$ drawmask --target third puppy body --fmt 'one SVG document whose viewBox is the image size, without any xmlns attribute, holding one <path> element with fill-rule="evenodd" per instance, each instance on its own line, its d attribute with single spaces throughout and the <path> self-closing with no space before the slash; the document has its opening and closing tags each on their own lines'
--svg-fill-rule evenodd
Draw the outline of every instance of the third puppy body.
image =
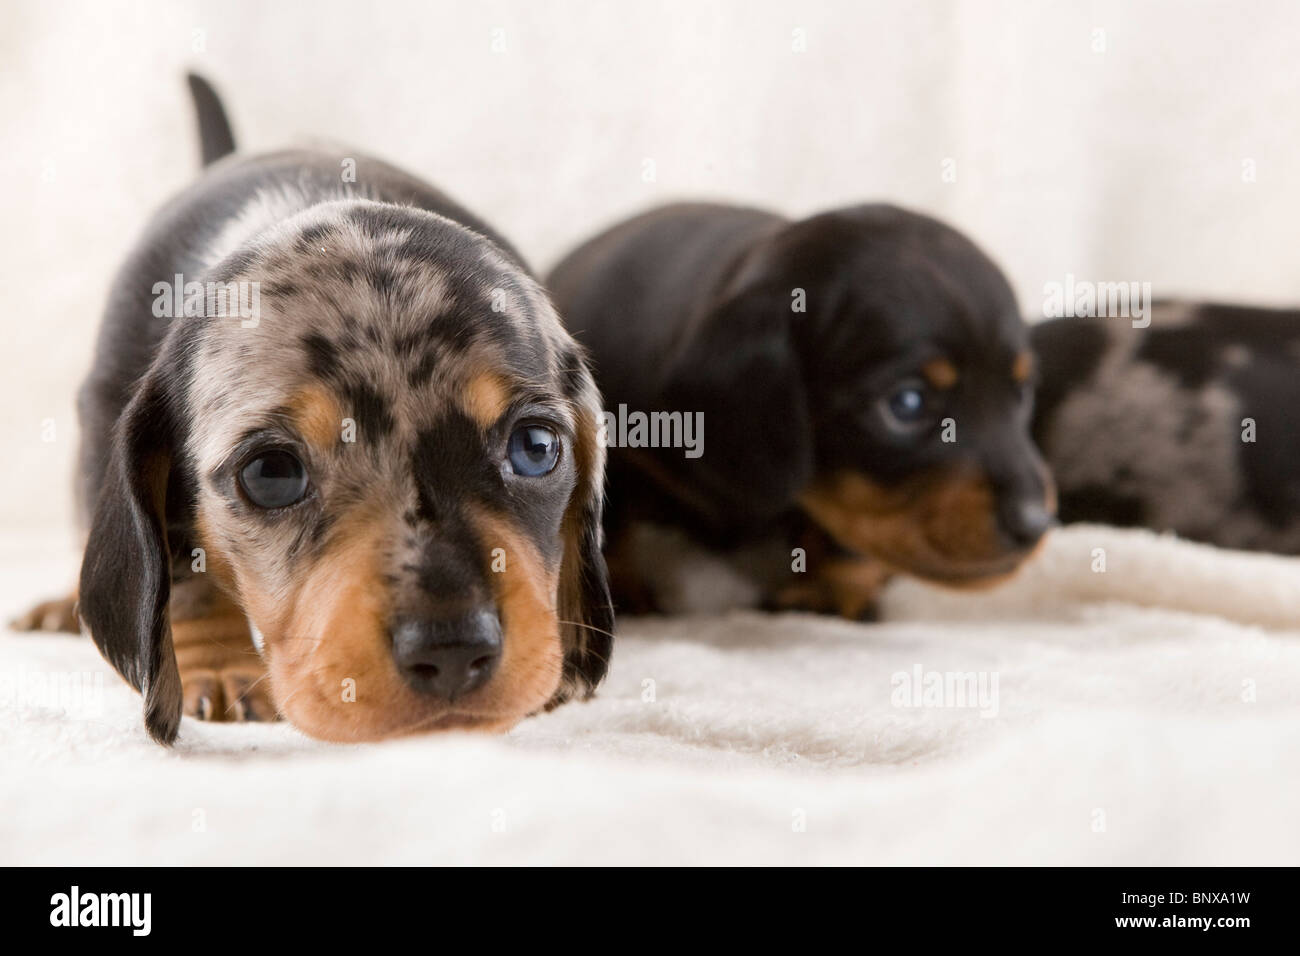
<svg viewBox="0 0 1300 956">
<path fill-rule="evenodd" d="M 1063 318 L 1034 325 L 1031 337 L 1042 369 L 1033 429 L 1060 486 L 1061 519 L 1144 527 L 1226 547 L 1300 554 L 1300 451 L 1294 439 L 1300 428 L 1300 312 L 1229 305 L 1170 301 L 1154 303 L 1149 328 L 1135 328 L 1124 318 Z"/>
</svg>

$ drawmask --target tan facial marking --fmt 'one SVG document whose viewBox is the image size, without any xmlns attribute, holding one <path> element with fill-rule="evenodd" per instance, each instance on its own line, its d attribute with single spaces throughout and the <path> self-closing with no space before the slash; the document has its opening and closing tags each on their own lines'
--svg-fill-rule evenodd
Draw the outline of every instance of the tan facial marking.
<svg viewBox="0 0 1300 956">
<path fill-rule="evenodd" d="M 472 377 L 463 390 L 463 399 L 466 412 L 484 427 L 491 426 L 501 417 L 509 406 L 510 392 L 505 382 L 497 372 L 488 371 L 479 373 Z"/>
<path fill-rule="evenodd" d="M 932 387 L 939 390 L 946 390 L 952 388 L 957 382 L 959 377 L 958 370 L 952 362 L 943 358 L 938 358 L 926 362 L 921 369 L 923 375 Z"/>
<path fill-rule="evenodd" d="M 559 686 L 562 674 L 563 650 L 555 601 L 559 571 L 548 569 L 534 546 L 502 518 L 480 511 L 475 516 L 481 540 L 490 553 L 495 548 L 502 548 L 505 570 L 492 574 L 505 642 L 504 654 L 493 684 L 501 683 L 496 694 L 503 702 L 518 706 L 519 702 L 527 702 L 528 713 L 544 706 Z"/>
<path fill-rule="evenodd" d="M 1013 363 L 1011 372 L 1013 380 L 1018 383 L 1023 383 L 1029 380 L 1034 368 L 1034 363 L 1032 354 L 1026 350 L 1017 355 Z"/>
<path fill-rule="evenodd" d="M 378 562 L 385 525 L 359 512 L 337 528 L 332 545 L 310 569 L 291 600 L 290 611 L 282 621 L 262 626 L 273 688 L 282 711 L 296 725 L 318 737 L 335 740 L 378 739 L 419 718 L 414 708 L 403 707 L 407 694 L 393 665 L 385 628 L 385 589 Z"/>
<path fill-rule="evenodd" d="M 409 688 L 393 661 L 388 627 L 390 586 L 384 581 L 385 548 L 393 533 L 381 514 L 362 508 L 337 523 L 321 556 L 300 574 L 291 594 L 283 601 L 261 592 L 255 576 L 240 574 L 243 606 L 264 636 L 270 687 L 279 710 L 302 730 L 323 740 L 364 741 L 436 729 L 505 730 L 545 705 L 559 688 L 564 653 L 554 604 L 558 570 L 548 570 L 536 548 L 504 519 L 483 512 L 473 516 L 483 549 L 502 548 L 506 568 L 490 577 L 504 635 L 503 655 L 495 675 L 485 686 L 449 704 Z"/>
<path fill-rule="evenodd" d="M 237 595 L 239 591 L 236 569 L 226 554 L 213 543 L 217 540 L 212 531 L 213 518 L 203 506 L 206 502 L 201 502 L 194 519 L 195 540 L 203 555 L 203 569 L 202 574 L 212 581 L 216 588 L 228 594 Z M 220 519 L 222 513 L 218 509 L 216 521 Z M 173 605 L 177 597 L 174 590 L 173 597 Z"/>
<path fill-rule="evenodd" d="M 977 474 L 960 471 L 947 471 L 921 476 L 892 488 L 884 488 L 858 473 L 844 472 L 814 482 L 799 498 L 809 515 L 842 546 L 879 559 L 893 568 L 948 584 L 973 584 L 1000 579 L 1014 569 L 1027 555 L 1005 551 L 998 536 L 994 496 L 986 480 Z"/>
<path fill-rule="evenodd" d="M 319 385 L 309 385 L 298 391 L 290 402 L 291 414 L 299 432 L 306 441 L 317 448 L 326 449 L 332 447 L 340 438 L 343 420 L 346 416 L 337 400 L 327 389 Z"/>
<path fill-rule="evenodd" d="M 574 507 L 571 503 L 562 524 L 566 552 L 561 572 L 559 606 L 562 616 L 583 624 L 586 614 L 583 597 L 582 535 L 586 518 L 579 507 Z M 583 476 L 603 476 L 603 462 L 596 444 L 597 424 L 595 415 L 586 407 L 577 407 L 575 411 L 576 433 L 573 452 L 579 474 Z M 577 640 L 583 643 L 585 635 L 579 634 Z"/>
<path fill-rule="evenodd" d="M 610 610 L 588 583 L 589 576 L 606 574 L 603 568 L 592 568 L 589 563 L 600 560 L 594 548 L 600 539 L 600 528 L 591 526 L 590 499 L 601 484 L 604 472 L 604 451 L 597 443 L 597 416 L 591 407 L 583 404 L 574 406 L 575 438 L 572 447 L 579 477 L 578 487 L 566 511 L 562 525 L 564 553 L 561 563 L 557 601 L 562 650 L 566 655 L 571 649 L 579 660 L 608 661 L 608 654 L 596 649 L 606 645 L 610 637 Z M 594 689 L 586 680 L 572 674 L 551 704 L 577 696 L 588 697 Z"/>
</svg>

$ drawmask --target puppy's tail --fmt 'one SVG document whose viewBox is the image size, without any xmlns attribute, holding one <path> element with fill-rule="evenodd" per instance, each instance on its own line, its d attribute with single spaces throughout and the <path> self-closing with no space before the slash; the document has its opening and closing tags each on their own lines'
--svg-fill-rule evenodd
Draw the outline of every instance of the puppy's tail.
<svg viewBox="0 0 1300 956">
<path fill-rule="evenodd" d="M 205 79 L 194 73 L 187 73 L 187 80 L 197 115 L 201 150 L 202 164 L 206 166 L 235 151 L 233 133 L 224 108 L 215 90 Z"/>
</svg>

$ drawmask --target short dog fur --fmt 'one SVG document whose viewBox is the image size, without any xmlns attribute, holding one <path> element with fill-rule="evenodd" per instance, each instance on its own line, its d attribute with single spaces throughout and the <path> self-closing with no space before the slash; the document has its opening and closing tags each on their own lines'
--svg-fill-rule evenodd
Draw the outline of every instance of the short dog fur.
<svg viewBox="0 0 1300 956">
<path fill-rule="evenodd" d="M 234 140 L 216 94 L 193 77 L 205 163 L 217 163 L 158 213 L 113 284 L 92 370 L 81 392 L 80 498 L 91 520 L 78 593 L 81 619 L 108 660 L 144 695 L 147 730 L 162 743 L 175 739 L 183 713 L 213 720 L 286 718 L 320 739 L 359 741 L 436 728 L 505 729 L 529 714 L 592 691 L 606 670 L 613 621 L 600 547 L 604 452 L 595 438 L 600 401 L 579 349 L 515 251 L 486 224 L 428 185 L 387 164 L 356 154 L 298 151 L 224 160 Z M 203 282 L 260 284 L 260 318 L 252 328 L 236 317 L 157 318 L 154 285 L 178 275 Z M 35 628 L 73 625 L 67 602 L 40 607 L 24 622 Z M 292 504 L 267 508 L 264 504 L 304 484 Z M 341 175 L 354 162 L 355 183 Z"/>
<path fill-rule="evenodd" d="M 1013 293 L 999 269 L 968 239 L 934 219 L 886 205 L 847 207 L 794 222 L 760 210 L 709 204 L 679 204 L 658 209 L 616 225 L 575 250 L 555 268 L 547 283 L 574 335 L 587 347 L 608 408 L 703 412 L 703 456 L 688 460 L 679 449 L 617 448 L 610 452 L 609 559 L 617 607 L 640 611 L 743 604 L 868 616 L 887 573 L 898 570 L 956 586 L 989 583 L 1012 573 L 1033 551 L 1053 519 L 1051 482 L 1028 434 L 1034 367 Z M 726 576 L 701 577 L 698 564 L 652 555 L 654 542 L 684 549 Z M 709 591 L 702 603 L 689 596 L 692 589 Z"/>
<path fill-rule="evenodd" d="M 1147 527 L 1226 547 L 1300 554 L 1300 450 L 1293 437 L 1300 433 L 1300 311 L 1170 301 L 1154 303 L 1148 327 L 1136 328 L 1125 318 L 1062 318 L 1035 325 L 1030 336 L 1042 369 L 1033 430 L 1059 484 L 1061 520 Z"/>
</svg>

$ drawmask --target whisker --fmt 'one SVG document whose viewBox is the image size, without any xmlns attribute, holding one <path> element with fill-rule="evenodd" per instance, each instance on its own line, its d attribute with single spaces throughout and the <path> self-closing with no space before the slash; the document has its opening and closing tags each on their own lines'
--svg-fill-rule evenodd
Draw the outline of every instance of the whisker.
<svg viewBox="0 0 1300 956">
<path fill-rule="evenodd" d="M 248 694 L 261 682 L 269 677 L 269 672 L 267 672 L 247 686 L 243 691 L 226 709 L 227 714 L 231 713 L 236 705 L 243 701 Z"/>
<path fill-rule="evenodd" d="M 583 628 L 597 632 L 608 636 L 614 638 L 613 632 L 596 627 L 582 622 L 563 620 L 557 620 L 558 624 L 566 624 Z"/>
</svg>

